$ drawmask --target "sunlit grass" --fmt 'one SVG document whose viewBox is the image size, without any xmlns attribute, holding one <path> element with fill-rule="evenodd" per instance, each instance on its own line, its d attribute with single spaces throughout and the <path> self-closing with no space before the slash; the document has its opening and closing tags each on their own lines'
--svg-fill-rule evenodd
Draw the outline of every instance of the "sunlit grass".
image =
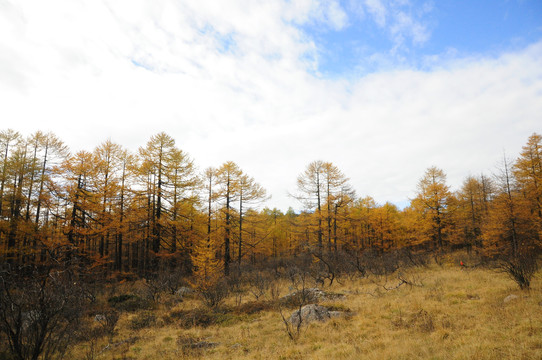
<svg viewBox="0 0 542 360">
<path fill-rule="evenodd" d="M 206 327 L 181 328 L 169 314 L 175 311 L 186 310 L 202 305 L 195 299 L 168 306 L 162 305 L 155 312 L 157 321 L 153 326 L 137 330 L 130 329 L 130 320 L 139 314 L 123 314 L 118 324 L 118 330 L 110 344 L 105 338 L 96 345 L 95 359 L 171 359 L 188 358 L 225 359 L 453 359 L 542 359 L 542 283 L 540 274 L 533 280 L 531 291 L 520 291 L 506 275 L 485 269 L 464 269 L 448 263 L 441 266 L 437 265 L 410 270 L 402 275 L 412 281 L 415 286 L 404 284 L 393 290 L 384 289 L 394 287 L 400 282 L 394 274 L 387 278 L 343 279 L 327 290 L 347 294 L 346 298 L 325 303 L 341 310 L 349 310 L 352 316 L 332 319 L 324 323 L 313 323 L 303 328 L 302 333 L 297 342 L 290 341 L 278 310 L 266 310 L 249 316 L 235 315 L 223 323 Z M 218 343 L 216 347 L 201 349 L 186 346 L 191 340 Z M 89 344 L 80 344 L 73 352 L 75 358 L 85 358 Z M 504 304 L 503 299 L 510 294 L 519 295 L 517 299 Z M 283 283 L 283 294 L 287 293 L 287 284 Z M 246 294 L 244 301 L 255 300 Z M 292 310 L 286 310 L 288 317 Z"/>
</svg>

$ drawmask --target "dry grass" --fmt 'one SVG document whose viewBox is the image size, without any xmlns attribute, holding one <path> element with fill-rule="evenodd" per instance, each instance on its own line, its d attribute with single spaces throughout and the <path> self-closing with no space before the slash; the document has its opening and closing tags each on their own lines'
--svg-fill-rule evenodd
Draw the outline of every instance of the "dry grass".
<svg viewBox="0 0 542 360">
<path fill-rule="evenodd" d="M 123 313 L 118 325 L 118 330 L 110 344 L 106 338 L 94 345 L 94 353 L 90 352 L 91 344 L 81 344 L 72 353 L 73 358 L 118 359 L 256 359 L 513 359 L 542 359 L 542 283 L 540 273 L 534 280 L 530 291 L 520 291 L 506 275 L 483 269 L 464 269 L 448 264 L 411 270 L 402 276 L 418 286 L 404 284 L 392 290 L 400 281 L 397 277 L 345 280 L 328 290 L 347 294 L 346 299 L 328 303 L 336 308 L 351 310 L 352 316 L 345 318 L 335 318 L 325 323 L 315 323 L 305 327 L 298 341 L 294 343 L 288 337 L 278 311 L 264 307 L 260 311 L 250 314 L 228 313 L 225 320 L 209 326 L 182 327 L 172 313 L 182 314 L 202 305 L 196 300 L 189 300 L 170 307 L 162 306 L 155 310 L 156 320 L 152 326 L 136 330 L 130 326 L 138 313 Z M 511 294 L 519 295 L 517 299 L 504 303 L 502 299 Z M 196 344 L 219 343 L 209 349 Z M 287 287 L 284 283 L 283 295 Z"/>
</svg>

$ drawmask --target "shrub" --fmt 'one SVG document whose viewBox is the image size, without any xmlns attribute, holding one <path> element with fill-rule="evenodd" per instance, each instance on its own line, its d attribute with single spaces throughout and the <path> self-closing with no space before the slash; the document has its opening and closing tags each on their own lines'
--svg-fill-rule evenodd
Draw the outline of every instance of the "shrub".
<svg viewBox="0 0 542 360">
<path fill-rule="evenodd" d="M 249 315 L 265 311 L 271 310 L 277 307 L 276 302 L 272 301 L 253 301 L 251 302 L 244 303 L 239 306 L 235 308 L 235 312 L 239 314 L 247 314 Z"/>
<path fill-rule="evenodd" d="M 121 294 L 123 295 L 114 296 L 108 299 L 108 303 L 115 309 L 119 311 L 133 312 L 139 310 L 149 310 L 154 308 L 154 304 L 149 300 L 143 299 L 136 295 L 130 294 Z"/>
<path fill-rule="evenodd" d="M 173 312 L 169 315 L 173 318 L 179 318 L 179 326 L 183 328 L 188 329 L 196 326 L 207 327 L 214 325 L 230 325 L 246 318 L 242 316 L 237 316 L 225 310 L 218 311 L 207 308 L 196 308 L 189 310 L 185 310 Z"/>
<path fill-rule="evenodd" d="M 500 268 L 506 273 L 519 285 L 520 289 L 530 289 L 530 282 L 539 267 L 538 258 L 537 254 L 530 254 L 522 254 L 515 257 L 511 257 L 510 259 L 504 260 L 500 263 Z"/>
<path fill-rule="evenodd" d="M 246 280 L 250 286 L 249 290 L 256 300 L 259 300 L 260 297 L 264 296 L 271 286 L 272 281 L 272 277 L 268 274 L 261 271 L 255 271 L 246 275 Z"/>
<path fill-rule="evenodd" d="M 100 325 L 104 334 L 108 335 L 111 338 L 114 334 L 116 326 L 120 316 L 117 311 L 111 309 L 101 314 L 96 314 L 95 319 Z"/>
<path fill-rule="evenodd" d="M 0 331 L 5 334 L 11 356 L 18 359 L 30 359 L 62 357 L 70 343 L 74 340 L 78 332 L 80 321 L 84 308 L 82 286 L 73 275 L 67 270 L 59 272 L 46 269 L 42 272 L 23 275 L 9 271 L 1 271 L 0 276 Z"/>
<path fill-rule="evenodd" d="M 210 308 L 214 309 L 221 305 L 226 298 L 229 294 L 229 289 L 228 285 L 226 281 L 222 280 L 204 287 L 202 286 L 198 288 L 198 292 L 204 304 Z"/>
<path fill-rule="evenodd" d="M 128 326 L 133 330 L 138 330 L 156 325 L 157 321 L 156 317 L 153 313 L 148 311 L 144 311 L 135 315 L 130 321 L 130 325 Z"/>
<path fill-rule="evenodd" d="M 137 297 L 136 295 L 128 294 L 121 294 L 123 295 L 114 296 L 109 298 L 108 301 L 112 306 L 115 306 L 117 304 L 125 302 L 129 300 Z"/>
</svg>

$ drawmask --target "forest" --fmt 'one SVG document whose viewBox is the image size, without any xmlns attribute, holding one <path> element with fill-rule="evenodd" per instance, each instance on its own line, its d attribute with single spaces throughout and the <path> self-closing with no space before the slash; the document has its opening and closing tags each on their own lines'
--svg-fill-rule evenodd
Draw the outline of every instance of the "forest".
<svg viewBox="0 0 542 360">
<path fill-rule="evenodd" d="M 164 132 L 153 135 L 135 154 L 107 139 L 93 150 L 74 153 L 55 134 L 38 131 L 28 137 L 8 128 L 0 133 L 0 339 L 6 340 L 3 354 L 8 358 L 31 359 L 61 357 L 73 343 L 68 343 L 69 324 L 74 324 L 84 301 L 95 302 L 101 287 L 143 281 L 154 300 L 181 287 L 194 290 L 209 308 L 216 310 L 240 284 L 251 284 L 253 288 L 275 276 L 292 277 L 292 268 L 321 287 L 330 285 L 344 277 L 392 274 L 401 268 L 434 262 L 438 264 L 455 251 L 469 255 L 471 267 L 484 267 L 507 274 L 520 289 L 528 291 L 539 266 L 542 230 L 542 136 L 533 132 L 514 161 L 503 157 L 495 173 L 466 177 L 459 189 L 450 189 L 443 169 L 433 166 L 420 175 L 415 196 L 407 207 L 400 209 L 392 203 L 379 204 L 371 197 L 358 197 L 347 176 L 331 162 L 317 160 L 300 169 L 296 189 L 291 189 L 294 206 L 302 205 L 304 211 L 270 209 L 262 206 L 269 195 L 259 183 L 232 161 L 199 172 L 193 159 L 176 145 L 175 140 Z M 35 333 L 28 330 L 28 317 L 35 316 Z M 289 336 L 295 341 L 295 331 L 285 321 Z M 415 284 L 415 280 L 398 277 L 402 284 Z M 63 293 L 62 303 L 52 295 Z"/>
</svg>

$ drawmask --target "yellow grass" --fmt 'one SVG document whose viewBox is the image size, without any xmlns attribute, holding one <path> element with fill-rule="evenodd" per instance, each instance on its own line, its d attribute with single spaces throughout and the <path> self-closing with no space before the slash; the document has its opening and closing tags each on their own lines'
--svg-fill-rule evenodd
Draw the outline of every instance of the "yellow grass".
<svg viewBox="0 0 542 360">
<path fill-rule="evenodd" d="M 372 277 L 368 279 L 346 280 L 323 290 L 347 294 L 346 300 L 335 300 L 331 304 L 353 311 L 350 318 L 336 318 L 324 323 L 313 323 L 304 328 L 297 342 L 290 341 L 278 311 L 267 311 L 248 316 L 242 320 L 205 328 L 183 329 L 167 318 L 168 312 L 202 305 L 196 300 L 186 301 L 168 309 L 165 305 L 156 311 L 158 320 L 155 326 L 136 331 L 129 328 L 130 318 L 138 314 L 123 314 L 111 343 L 105 338 L 95 344 L 94 359 L 158 359 L 162 360 L 183 358 L 228 359 L 483 359 L 542 359 L 542 283 L 540 274 L 533 280 L 531 291 L 521 291 L 505 274 L 483 269 L 467 270 L 450 264 L 410 270 L 403 276 L 422 286 L 410 286 L 405 284 L 394 290 L 385 290 L 383 285 L 390 288 L 400 283 L 394 274 L 387 279 Z M 190 349 L 183 345 L 187 339 L 203 340 L 219 343 L 214 349 Z M 91 344 L 82 344 L 73 350 L 74 358 L 85 358 Z M 504 304 L 503 299 L 510 294 L 519 295 L 516 299 Z M 120 343 L 136 336 L 136 341 Z M 288 292 L 286 282 L 282 294 Z M 245 300 L 254 300 L 247 294 Z M 286 310 L 288 317 L 292 310 Z"/>
</svg>

